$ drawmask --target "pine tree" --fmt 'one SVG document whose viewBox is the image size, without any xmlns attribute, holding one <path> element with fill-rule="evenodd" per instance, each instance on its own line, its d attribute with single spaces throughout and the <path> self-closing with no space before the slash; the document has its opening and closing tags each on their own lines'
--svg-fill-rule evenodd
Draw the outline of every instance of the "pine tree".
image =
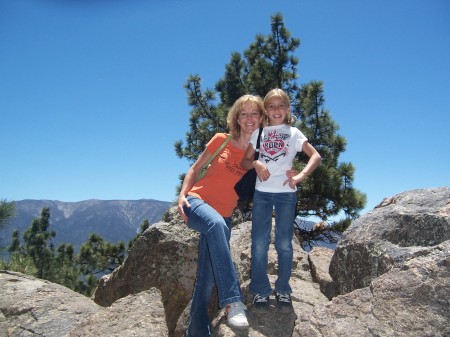
<svg viewBox="0 0 450 337">
<path fill-rule="evenodd" d="M 334 226 L 341 231 L 348 227 L 350 220 L 355 218 L 366 203 L 366 196 L 353 187 L 355 169 L 351 163 L 339 162 L 339 155 L 345 151 L 346 145 L 346 139 L 337 133 L 339 128 L 332 119 L 329 112 L 324 107 L 325 99 L 323 93 L 323 81 L 312 81 L 301 87 L 297 94 L 296 101 L 299 102 L 297 106 L 293 106 L 293 112 L 299 120 L 297 125 L 307 137 L 309 141 L 318 151 L 322 157 L 322 163 L 306 181 L 298 186 L 298 213 L 301 217 L 316 216 L 326 222 L 329 218 L 336 218 L 342 211 L 345 215 L 343 219 L 334 222 Z M 308 159 L 301 153 L 299 157 L 301 163 L 305 163 Z"/>
<path fill-rule="evenodd" d="M 79 267 L 76 263 L 76 259 L 75 250 L 72 244 L 65 243 L 59 245 L 56 250 L 55 255 L 53 259 L 52 272 L 47 278 L 50 281 L 67 287 L 78 292 L 83 293 L 84 288 L 83 283 L 80 279 L 81 272 Z"/>
<path fill-rule="evenodd" d="M 21 272 L 65 286 L 84 295 L 90 296 L 98 283 L 98 277 L 111 272 L 124 261 L 126 253 L 125 244 L 121 242 L 114 244 L 108 242 L 96 234 L 91 234 L 88 241 L 81 246 L 79 255 L 75 254 L 75 250 L 72 244 L 64 243 L 59 245 L 55 251 L 51 241 L 57 234 L 49 230 L 50 220 L 50 208 L 43 208 L 40 217 L 33 220 L 31 226 L 23 233 L 24 245 L 20 245 L 19 231 L 15 230 L 12 235 L 12 242 L 8 249 L 11 257 L 9 261 L 0 260 L 0 269 L 4 269 Z M 146 219 L 141 226 L 141 233 L 150 226 Z"/>
<path fill-rule="evenodd" d="M 14 215 L 15 213 L 15 203 L 13 202 L 9 202 L 5 200 L 0 200 L 0 229 L 1 229 L 6 226 Z"/>
<path fill-rule="evenodd" d="M 86 275 L 95 275 L 102 276 L 103 274 L 110 273 L 124 261 L 126 252 L 125 245 L 123 242 L 113 244 L 105 240 L 100 236 L 94 233 L 89 236 L 89 240 L 80 247 L 80 251 L 77 257 L 77 262 L 79 265 L 82 273 Z"/>
<path fill-rule="evenodd" d="M 188 104 L 192 109 L 190 115 L 190 130 L 186 135 L 186 146 L 181 139 L 175 143 L 175 152 L 181 158 L 187 158 L 192 164 L 203 151 L 207 142 L 218 132 L 225 132 L 227 128 L 226 119 L 229 109 L 237 98 L 245 94 L 254 94 L 263 97 L 270 90 L 275 87 L 283 88 L 290 95 L 298 89 L 295 80 L 297 76 L 296 72 L 297 58 L 291 54 L 300 45 L 300 40 L 293 38 L 284 26 L 282 14 L 275 14 L 271 19 L 271 26 L 272 34 L 267 36 L 257 35 L 256 40 L 244 53 L 244 58 L 237 52 L 232 53 L 230 63 L 226 65 L 224 78 L 219 80 L 215 86 L 215 90 L 209 89 L 201 90 L 201 77 L 197 75 L 191 75 L 184 86 L 187 91 L 188 99 Z M 221 100 L 216 101 L 217 92 Z"/>
<path fill-rule="evenodd" d="M 9 202 L 6 200 L 0 200 L 0 232 L 9 224 L 11 219 L 14 217 L 15 213 L 15 203 L 13 202 Z M 0 234 L 0 250 L 3 250 L 4 248 L 1 241 L 2 241 L 2 237 Z"/>
<path fill-rule="evenodd" d="M 8 248 L 8 252 L 12 253 L 16 253 L 20 252 L 20 234 L 18 229 L 15 229 L 12 234 L 12 240 L 10 245 Z"/>
<path fill-rule="evenodd" d="M 50 224 L 49 220 L 50 218 L 50 208 L 42 208 L 40 219 L 34 219 L 30 228 L 25 231 L 23 236 L 25 244 L 24 253 L 32 258 L 37 269 L 37 277 L 46 279 L 50 276 L 52 261 L 54 254 L 54 248 L 51 241 L 56 235 L 54 231 L 49 231 L 48 228 Z"/>
<path fill-rule="evenodd" d="M 94 233 L 92 233 L 89 238 L 88 241 L 81 245 L 79 254 L 75 258 L 76 264 L 83 276 L 84 280 L 76 290 L 81 293 L 90 296 L 97 286 L 99 278 L 104 275 L 112 272 L 116 268 L 122 264 L 125 258 L 126 253 L 125 244 L 121 242 L 113 244 L 105 240 L 100 236 Z"/>
<path fill-rule="evenodd" d="M 276 87 L 283 89 L 291 97 L 291 111 L 297 118 L 296 126 L 306 135 L 313 146 L 317 148 L 324 160 L 317 170 L 299 186 L 297 214 L 301 216 L 316 215 L 325 222 L 339 226 L 340 230 L 344 230 L 363 208 L 366 202 L 366 196 L 353 187 L 354 173 L 355 169 L 352 164 L 339 162 L 339 155 L 345 151 L 346 139 L 337 133 L 338 127 L 331 117 L 330 112 L 324 108 L 324 91 L 322 82 L 312 82 L 298 86 L 297 81 L 298 77 L 297 70 L 298 59 L 293 54 L 300 45 L 300 40 L 292 37 L 286 28 L 281 13 L 271 16 L 271 35 L 257 35 L 254 42 L 241 54 L 233 52 L 229 63 L 225 67 L 224 77 L 217 82 L 214 89 L 201 90 L 201 76 L 195 74 L 189 77 L 185 86 L 188 96 L 188 104 L 192 109 L 190 115 L 190 129 L 186 136 L 186 144 L 181 140 L 175 143 L 176 154 L 181 158 L 186 158 L 192 164 L 204 149 L 206 144 L 216 132 L 226 132 L 226 115 L 233 102 L 243 94 L 254 94 L 264 97 L 267 92 Z M 295 164 L 300 170 L 305 160 L 300 154 L 299 161 Z M 344 218 L 336 220 L 343 212 Z M 185 175 L 180 175 L 181 181 Z"/>
</svg>

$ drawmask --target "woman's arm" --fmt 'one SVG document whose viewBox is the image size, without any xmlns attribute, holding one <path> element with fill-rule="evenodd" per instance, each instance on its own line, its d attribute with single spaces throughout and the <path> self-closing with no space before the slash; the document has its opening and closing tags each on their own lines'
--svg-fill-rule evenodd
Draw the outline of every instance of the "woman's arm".
<svg viewBox="0 0 450 337">
<path fill-rule="evenodd" d="M 241 165 L 244 169 L 249 170 L 253 168 L 255 168 L 255 170 L 260 180 L 265 181 L 270 177 L 270 174 L 268 170 L 264 164 L 259 161 L 254 159 L 255 150 L 251 144 L 249 144 L 243 159 L 241 162 Z"/>
<path fill-rule="evenodd" d="M 190 208 L 190 205 L 185 197 L 195 183 L 198 176 L 202 167 L 207 163 L 209 159 L 212 155 L 206 148 L 196 161 L 189 169 L 186 174 L 178 197 L 178 212 L 185 222 L 189 220 L 184 212 L 183 206 L 185 205 Z"/>
<path fill-rule="evenodd" d="M 253 168 L 253 166 L 252 164 L 254 156 L 255 150 L 251 144 L 249 144 L 243 158 L 241 162 L 241 167 L 242 167 L 247 170 L 249 170 Z"/>
</svg>

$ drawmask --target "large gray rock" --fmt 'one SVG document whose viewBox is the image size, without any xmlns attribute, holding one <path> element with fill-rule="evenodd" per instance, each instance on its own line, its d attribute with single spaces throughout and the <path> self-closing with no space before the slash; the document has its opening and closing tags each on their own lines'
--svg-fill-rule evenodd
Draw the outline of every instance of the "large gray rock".
<svg viewBox="0 0 450 337">
<path fill-rule="evenodd" d="M 314 247 L 308 255 L 308 259 L 309 265 L 311 269 L 311 275 L 314 281 L 320 285 L 321 292 L 330 300 L 337 295 L 336 287 L 329 273 L 330 262 L 334 254 L 334 250 L 324 247 Z"/>
<path fill-rule="evenodd" d="M 372 211 L 354 221 L 348 230 L 344 233 L 340 242 L 336 249 L 330 265 L 330 273 L 340 294 L 344 294 L 353 290 L 369 286 L 373 280 L 388 271 L 395 266 L 401 266 L 405 261 L 424 254 L 427 247 L 432 247 L 450 239 L 450 187 L 408 191 L 386 199 Z"/>
<path fill-rule="evenodd" d="M 0 336 L 37 336 L 60 337 L 70 332 L 90 316 L 99 312 L 102 308 L 84 296 L 57 284 L 18 273 L 0 271 Z"/>
<path fill-rule="evenodd" d="M 260 314 L 249 312 L 249 318 L 250 328 L 242 331 L 231 328 L 227 325 L 223 310 L 218 310 L 216 300 L 214 296 L 210 313 L 212 324 L 212 336 L 250 336 L 291 336 L 297 320 L 306 320 L 312 312 L 314 306 L 328 302 L 327 298 L 321 293 L 319 285 L 312 280 L 310 268 L 308 262 L 308 254 L 302 249 L 298 240 L 294 237 L 293 244 L 294 254 L 292 276 L 290 284 L 293 289 L 294 314 L 288 315 L 277 312 L 274 305 L 275 301 L 272 296 L 271 301 L 271 309 L 269 314 Z M 252 296 L 248 290 L 250 276 L 251 240 L 251 222 L 245 222 L 233 227 L 230 243 L 233 260 L 237 269 L 247 306 L 251 309 Z M 277 255 L 273 243 L 269 247 L 268 261 L 268 274 L 273 286 L 277 273 Z M 183 337 L 186 329 L 190 306 L 188 305 L 180 316 L 174 331 L 174 337 Z M 272 243 L 275 239 L 272 234 Z"/>
<path fill-rule="evenodd" d="M 212 321 L 212 337 L 220 337 L 244 336 L 255 337 L 266 336 L 291 337 L 297 321 L 307 320 L 315 306 L 329 302 L 320 290 L 319 284 L 313 282 L 307 254 L 301 247 L 300 243 L 294 236 L 293 243 L 293 257 L 292 276 L 290 282 L 293 291 L 292 296 L 294 311 L 290 314 L 281 313 L 276 310 L 275 300 L 274 296 L 270 296 L 270 307 L 269 313 L 258 313 L 250 311 L 253 297 L 248 290 L 250 281 L 251 237 L 251 222 L 246 222 L 234 227 L 230 243 L 233 259 L 241 279 L 241 287 L 246 298 L 246 304 L 249 309 L 248 316 L 250 327 L 242 331 L 228 327 L 223 310 L 219 311 Z M 274 247 L 274 228 L 272 228 L 272 238 L 268 256 L 268 274 L 273 288 L 277 275 L 278 261 L 276 251 Z M 182 335 L 182 329 L 174 335 L 178 337 Z"/>
<path fill-rule="evenodd" d="M 164 305 L 169 331 L 173 331 L 177 321 L 192 297 L 192 292 L 196 274 L 196 263 L 198 252 L 198 235 L 175 217 L 168 223 L 157 223 L 145 231 L 134 244 L 123 264 L 112 273 L 102 278 L 93 296 L 93 300 L 98 304 L 104 306 L 109 306 L 117 300 L 131 294 L 135 294 L 154 287 L 160 290 Z"/>
<path fill-rule="evenodd" d="M 136 295 L 131 295 L 117 301 L 110 307 L 104 308 L 96 304 L 88 298 L 59 285 L 22 274 L 0 271 L 0 337 L 30 337 L 35 336 L 58 337 L 97 337 L 101 336 L 114 337 L 126 337 L 169 336 L 160 292 L 154 288 Z"/>
<path fill-rule="evenodd" d="M 315 307 L 313 312 L 309 319 L 296 327 L 296 333 L 301 337 L 338 336 L 342 337 L 351 336 L 366 337 L 379 336 L 398 336 L 445 337 L 450 336 L 450 242 L 446 240 L 443 244 L 422 250 L 422 255 L 407 261 L 403 264 L 395 267 L 372 281 L 371 285 L 334 298 L 330 303 Z"/>
<path fill-rule="evenodd" d="M 114 302 L 110 307 L 104 308 L 86 320 L 66 337 L 106 336 L 110 337 L 115 336 L 120 337 L 131 336 L 135 337 L 140 336 L 156 336 L 160 337 L 169 336 L 168 330 L 165 318 L 164 307 L 162 303 L 160 291 L 155 288 L 133 295 L 129 295 Z"/>
<path fill-rule="evenodd" d="M 304 337 L 333 336 L 450 336 L 450 188 L 438 188 L 405 192 L 385 200 L 372 211 L 355 221 L 344 234 L 331 260 L 330 271 L 337 289 L 342 295 L 335 297 L 329 304 L 316 306 L 310 318 L 296 326 L 294 334 Z"/>
</svg>

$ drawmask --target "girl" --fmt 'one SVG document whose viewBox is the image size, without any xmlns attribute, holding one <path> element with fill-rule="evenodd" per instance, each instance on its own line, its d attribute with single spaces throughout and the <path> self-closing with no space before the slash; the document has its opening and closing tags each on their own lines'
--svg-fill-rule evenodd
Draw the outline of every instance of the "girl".
<svg viewBox="0 0 450 337">
<path fill-rule="evenodd" d="M 293 254 L 292 244 L 294 219 L 297 199 L 296 192 L 296 185 L 302 182 L 307 175 L 311 174 L 320 163 L 321 157 L 300 130 L 291 126 L 293 119 L 290 110 L 290 101 L 288 96 L 282 89 L 273 89 L 265 96 L 264 103 L 265 114 L 268 121 L 268 126 L 264 127 L 261 137 L 259 160 L 253 161 L 254 154 L 257 141 L 258 131 L 253 132 L 250 142 L 241 165 L 245 169 L 255 168 L 258 178 L 256 182 L 252 214 L 251 279 L 249 290 L 254 296 L 253 307 L 256 311 L 269 311 L 269 295 L 273 292 L 267 275 L 268 255 L 269 245 L 271 241 L 272 215 L 274 208 L 275 212 L 275 247 L 278 257 L 278 277 L 275 283 L 275 295 L 279 312 L 292 312 L 292 303 L 290 295 L 292 290 L 289 284 Z M 309 155 L 309 161 L 300 173 L 292 173 L 291 168 L 296 154 L 301 151 Z"/>
</svg>

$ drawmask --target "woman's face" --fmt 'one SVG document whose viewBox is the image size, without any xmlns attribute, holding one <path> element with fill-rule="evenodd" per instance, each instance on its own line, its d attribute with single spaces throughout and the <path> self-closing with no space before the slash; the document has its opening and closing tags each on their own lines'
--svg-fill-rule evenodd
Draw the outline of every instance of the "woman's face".
<svg viewBox="0 0 450 337">
<path fill-rule="evenodd" d="M 245 133 L 252 134 L 254 130 L 258 128 L 263 118 L 260 112 L 256 103 L 250 102 L 246 102 L 243 106 L 243 110 L 239 112 L 237 122 L 241 129 L 241 133 Z"/>
</svg>

